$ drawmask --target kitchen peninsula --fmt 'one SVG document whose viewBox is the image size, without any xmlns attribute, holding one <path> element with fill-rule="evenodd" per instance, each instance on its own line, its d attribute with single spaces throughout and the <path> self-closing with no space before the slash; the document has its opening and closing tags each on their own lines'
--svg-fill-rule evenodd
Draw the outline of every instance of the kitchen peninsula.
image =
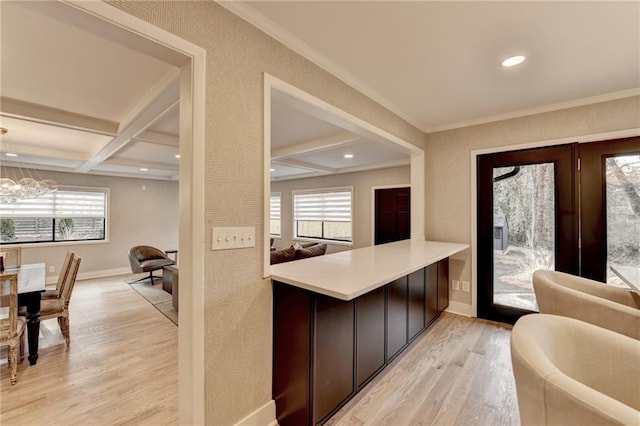
<svg viewBox="0 0 640 426">
<path fill-rule="evenodd" d="M 410 240 L 395 242 L 270 266 L 274 289 L 274 330 L 273 397 L 276 403 L 277 420 L 280 425 L 321 425 L 360 390 L 430 325 L 448 305 L 448 257 L 470 247 L 466 244 Z"/>
</svg>

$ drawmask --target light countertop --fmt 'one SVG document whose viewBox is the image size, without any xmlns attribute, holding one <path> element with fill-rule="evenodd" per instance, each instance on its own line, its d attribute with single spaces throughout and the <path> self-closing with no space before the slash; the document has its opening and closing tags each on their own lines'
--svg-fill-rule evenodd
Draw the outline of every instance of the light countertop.
<svg viewBox="0 0 640 426">
<path fill-rule="evenodd" d="M 378 288 L 396 279 L 469 248 L 468 244 L 411 240 L 396 242 L 346 251 L 273 265 L 270 267 L 271 279 L 321 294 L 344 300 L 351 300 Z"/>
</svg>

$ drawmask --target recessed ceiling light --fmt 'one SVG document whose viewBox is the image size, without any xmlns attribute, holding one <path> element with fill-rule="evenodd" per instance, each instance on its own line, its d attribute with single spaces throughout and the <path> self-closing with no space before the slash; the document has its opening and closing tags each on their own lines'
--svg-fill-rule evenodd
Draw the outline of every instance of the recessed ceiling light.
<svg viewBox="0 0 640 426">
<path fill-rule="evenodd" d="M 271 172 L 275 172 L 275 168 L 271 168 L 270 171 Z"/>
<path fill-rule="evenodd" d="M 180 154 L 176 154 L 175 157 L 177 159 L 181 158 L 180 157 Z"/>
<path fill-rule="evenodd" d="M 352 154 L 344 154 L 344 158 L 346 159 L 350 159 L 354 157 L 354 155 Z"/>
<path fill-rule="evenodd" d="M 525 56 L 519 55 L 515 56 L 513 56 L 506 59 L 502 61 L 501 65 L 504 67 L 511 67 L 520 64 L 526 60 Z"/>
<path fill-rule="evenodd" d="M 149 170 L 146 168 L 140 168 L 139 170 L 145 172 Z"/>
<path fill-rule="evenodd" d="M 10 157 L 17 157 L 18 155 L 19 154 L 11 153 L 5 153 L 5 156 Z"/>
</svg>

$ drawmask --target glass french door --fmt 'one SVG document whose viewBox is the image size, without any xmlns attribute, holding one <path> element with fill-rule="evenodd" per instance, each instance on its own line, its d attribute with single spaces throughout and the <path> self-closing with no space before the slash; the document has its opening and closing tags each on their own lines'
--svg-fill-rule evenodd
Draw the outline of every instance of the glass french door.
<svg viewBox="0 0 640 426">
<path fill-rule="evenodd" d="M 610 265 L 616 265 L 640 267 L 640 137 L 636 137 L 602 142 L 582 144 L 580 148 L 581 168 L 580 172 L 581 190 L 581 276 L 593 279 L 613 285 L 624 286 L 621 280 L 611 272 Z"/>
<path fill-rule="evenodd" d="M 483 155 L 478 157 L 478 317 L 512 323 L 521 316 L 538 310 L 531 282 L 532 273 L 538 269 L 553 269 L 586 277 L 612 285 L 625 285 L 611 272 L 610 265 L 619 265 L 640 267 L 640 137 L 607 141 L 567 145 Z"/>
<path fill-rule="evenodd" d="M 532 272 L 538 269 L 553 269 L 574 273 L 578 272 L 577 227 L 573 220 L 577 209 L 575 176 L 574 172 L 577 143 L 558 146 L 483 155 L 478 158 L 478 317 L 512 323 L 524 314 L 538 311 L 531 280 Z"/>
</svg>

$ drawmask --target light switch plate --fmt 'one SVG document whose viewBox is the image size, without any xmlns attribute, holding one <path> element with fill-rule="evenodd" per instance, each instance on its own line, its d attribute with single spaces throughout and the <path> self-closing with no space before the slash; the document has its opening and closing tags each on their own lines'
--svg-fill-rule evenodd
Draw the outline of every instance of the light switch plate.
<svg viewBox="0 0 640 426">
<path fill-rule="evenodd" d="M 455 291 L 460 291 L 460 281 L 458 280 L 452 280 L 452 290 Z"/>
<path fill-rule="evenodd" d="M 214 227 L 212 233 L 212 250 L 220 250 L 246 248 L 251 247 L 255 247 L 255 227 Z"/>
<path fill-rule="evenodd" d="M 465 292 L 470 292 L 470 285 L 469 281 L 462 281 L 462 291 Z"/>
</svg>

